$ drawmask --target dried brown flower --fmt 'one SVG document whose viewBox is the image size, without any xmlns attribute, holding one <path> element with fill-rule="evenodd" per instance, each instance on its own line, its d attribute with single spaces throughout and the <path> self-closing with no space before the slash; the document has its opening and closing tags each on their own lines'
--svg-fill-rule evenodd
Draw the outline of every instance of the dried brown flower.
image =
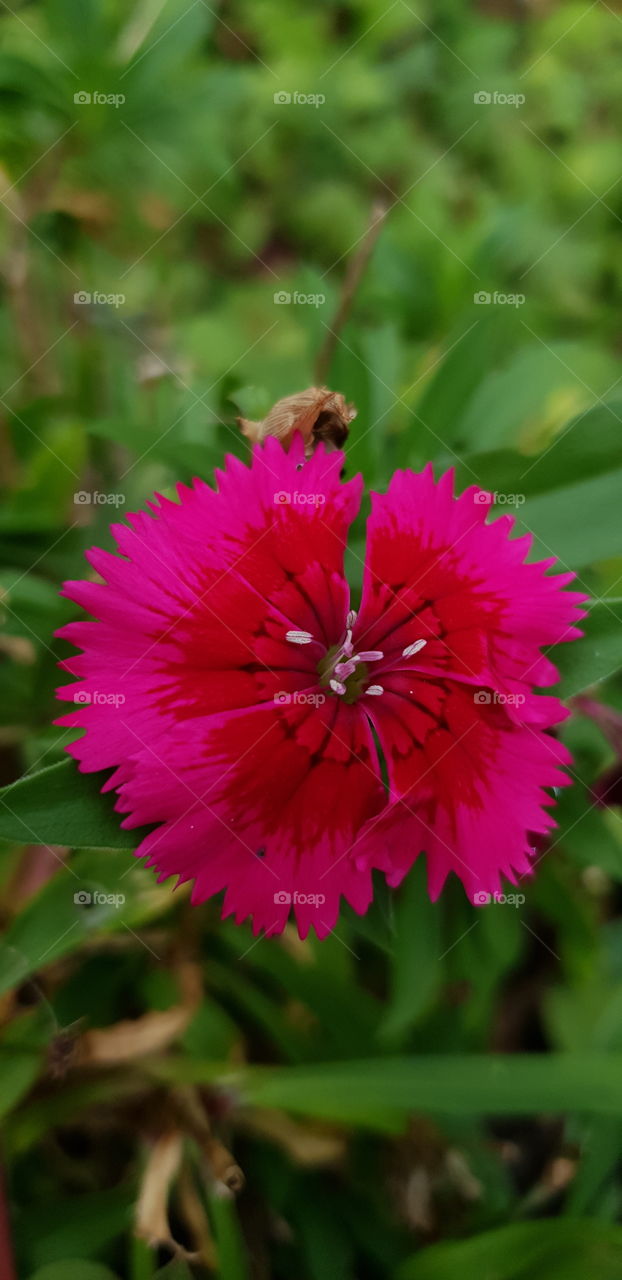
<svg viewBox="0 0 622 1280">
<path fill-rule="evenodd" d="M 238 418 L 238 423 L 244 435 L 253 443 L 260 443 L 268 436 L 275 436 L 287 448 L 296 432 L 300 432 L 304 438 L 306 456 L 310 456 L 318 442 L 322 441 L 330 448 L 342 447 L 348 436 L 349 423 L 357 416 L 355 407 L 347 404 L 343 396 L 324 387 L 313 387 L 280 399 L 261 422 Z"/>
</svg>

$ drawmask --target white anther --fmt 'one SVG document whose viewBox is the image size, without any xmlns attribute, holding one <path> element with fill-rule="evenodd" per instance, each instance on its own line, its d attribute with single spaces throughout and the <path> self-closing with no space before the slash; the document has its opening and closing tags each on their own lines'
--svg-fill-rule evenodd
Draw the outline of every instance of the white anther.
<svg viewBox="0 0 622 1280">
<path fill-rule="evenodd" d="M 286 633 L 286 640 L 292 643 L 301 645 L 308 644 L 313 642 L 313 637 L 310 632 L 291 630 Z"/>
<path fill-rule="evenodd" d="M 346 686 L 341 682 L 332 678 L 329 683 L 330 683 L 330 687 L 336 694 L 343 695 L 346 693 Z"/>
<path fill-rule="evenodd" d="M 380 660 L 385 657 L 383 651 L 362 651 L 356 655 L 356 661 L 375 661 Z"/>
<path fill-rule="evenodd" d="M 379 696 L 383 694 L 385 689 L 380 685 L 370 685 L 365 691 L 367 695 L 375 696 Z"/>
<path fill-rule="evenodd" d="M 422 649 L 427 643 L 427 639 L 420 639 L 415 642 L 404 649 L 402 655 L 403 657 L 408 658 L 413 656 Z"/>
</svg>

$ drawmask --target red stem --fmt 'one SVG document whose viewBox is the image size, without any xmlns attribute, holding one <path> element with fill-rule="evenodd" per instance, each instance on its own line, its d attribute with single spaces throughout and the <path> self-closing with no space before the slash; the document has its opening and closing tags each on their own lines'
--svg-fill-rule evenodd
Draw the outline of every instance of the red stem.
<svg viewBox="0 0 622 1280">
<path fill-rule="evenodd" d="M 0 1275 L 3 1280 L 17 1280 L 13 1257 L 13 1253 L 11 1241 L 10 1223 L 6 1193 L 6 1186 L 2 1168 L 0 1165 Z"/>
</svg>

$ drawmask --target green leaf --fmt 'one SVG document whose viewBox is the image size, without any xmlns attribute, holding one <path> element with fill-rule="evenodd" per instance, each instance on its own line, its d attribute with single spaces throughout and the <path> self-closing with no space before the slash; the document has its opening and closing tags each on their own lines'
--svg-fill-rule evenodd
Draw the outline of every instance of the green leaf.
<svg viewBox="0 0 622 1280">
<path fill-rule="evenodd" d="M 371 1111 L 408 1112 L 414 1109 L 452 1114 L 516 1114 L 549 1111 L 581 1110 L 605 1114 L 622 1114 L 622 1055 L 547 1055 L 546 1059 L 538 1055 L 457 1055 L 453 1057 L 413 1057 L 289 1069 L 258 1075 L 247 1090 L 248 1098 L 257 1105 L 283 1107 L 309 1114 L 336 1118 Z"/>
<path fill-rule="evenodd" d="M 155 1270 L 154 1251 L 145 1240 L 134 1235 L 129 1243 L 129 1262 L 130 1266 L 128 1280 L 154 1280 Z"/>
<path fill-rule="evenodd" d="M 539 455 L 529 456 L 506 449 L 471 454 L 456 467 L 458 491 L 475 483 L 498 496 L 494 514 L 507 513 L 516 517 L 516 535 L 531 531 L 539 541 L 533 552 L 544 559 L 554 553 L 561 561 L 561 567 L 580 569 L 587 565 L 622 553 L 622 527 L 618 514 L 618 497 L 622 483 L 622 437 L 620 429 L 622 406 L 617 402 L 610 406 L 600 405 L 570 422 L 551 445 Z"/>
<path fill-rule="evenodd" d="M 567 698 L 607 678 L 622 667 L 622 648 L 621 639 L 622 617 L 622 598 L 598 601 L 588 607 L 588 615 L 580 624 L 585 634 L 583 639 L 577 642 L 559 644 L 548 654 L 560 670 L 562 681 L 554 690 L 556 695 Z"/>
<path fill-rule="evenodd" d="M 134 928 L 145 918 L 141 895 L 141 882 L 150 883 L 151 877 L 139 867 L 128 868 L 115 852 L 111 850 L 103 859 L 85 850 L 72 860 L 71 867 L 65 866 L 33 896 L 19 914 L 15 916 L 0 943 L 0 992 L 8 989 L 60 957 L 76 950 L 91 934 L 121 929 L 128 920 Z M 130 871 L 129 879 L 121 879 Z M 151 884 L 148 893 L 154 893 Z"/>
<path fill-rule="evenodd" d="M 503 367 L 493 370 L 481 383 L 457 422 L 458 439 L 481 448 L 500 447 L 505 444 L 539 441 L 548 445 L 572 412 L 579 414 L 593 401 L 600 387 L 604 392 L 615 376 L 611 357 L 580 342 L 563 342 L 545 346 L 535 341 L 511 353 L 504 352 Z"/>
<path fill-rule="evenodd" d="M 0 838 L 24 844 L 58 844 L 72 847 L 91 848 L 134 849 L 146 833 L 144 828 L 127 833 L 120 826 L 121 818 L 114 814 L 112 797 L 101 794 L 100 789 L 105 776 L 81 774 L 73 761 L 67 760 L 21 779 L 0 791 Z"/>
<path fill-rule="evenodd" d="M 120 444 L 139 459 L 148 457 L 151 462 L 158 460 L 164 462 L 172 473 L 172 478 L 176 481 L 183 477 L 208 476 L 221 461 L 221 455 L 216 450 L 212 442 L 197 443 L 184 439 L 182 445 L 172 434 L 164 433 L 154 440 L 152 431 L 148 427 L 125 421 L 96 420 L 88 425 L 89 435 Z"/>
<path fill-rule="evenodd" d="M 153 1280 L 194 1280 L 192 1272 L 186 1263 L 179 1259 L 175 1259 L 154 1274 Z"/>
<path fill-rule="evenodd" d="M 219 1266 L 218 1270 L 220 1280 L 249 1280 L 249 1270 L 247 1264 L 246 1252 L 238 1221 L 235 1202 L 233 1198 L 223 1195 L 211 1195 L 210 1200 L 210 1214 L 216 1242 Z"/>
<path fill-rule="evenodd" d="M 420 858 L 409 874 L 398 896 L 396 911 L 395 952 L 392 974 L 392 993 L 389 1008 L 381 1029 L 381 1035 L 388 1040 L 399 1037 L 413 1026 L 430 1001 L 440 979 L 440 958 L 444 948 L 441 944 L 440 921 L 440 907 L 430 902 L 427 892 L 427 873 L 424 859 Z"/>
<path fill-rule="evenodd" d="M 40 1007 L 10 1022 L 0 1038 L 0 1118 L 10 1112 L 27 1092 L 38 1076 L 41 1066 L 44 1050 L 55 1028 L 51 1021 L 51 1011 Z"/>
<path fill-rule="evenodd" d="M 455 1116 L 478 1115 L 523 1115 L 544 1111 L 556 1114 L 575 1111 L 604 1115 L 622 1115 L 622 1053 L 546 1054 L 470 1054 L 405 1056 L 286 1067 L 246 1069 L 233 1074 L 215 1071 L 214 1062 L 162 1061 L 152 1066 L 159 1078 L 207 1084 L 219 1077 L 220 1083 L 237 1091 L 244 1104 L 285 1109 L 299 1114 L 384 1129 L 398 1129 L 407 1115 L 413 1111 Z"/>
<path fill-rule="evenodd" d="M 107 1268 L 97 1263 L 78 1260 L 69 1259 L 47 1265 L 40 1269 L 30 1277 L 30 1280 L 117 1280 L 116 1274 L 112 1272 Z"/>
<path fill-rule="evenodd" d="M 582 1144 L 582 1157 L 577 1169 L 576 1175 L 570 1186 L 565 1211 L 570 1217 L 592 1211 L 597 1213 L 603 1190 L 618 1165 L 622 1138 L 622 1127 L 619 1123 L 612 1123 L 610 1119 L 595 1118 Z"/>
<path fill-rule="evenodd" d="M 622 524 L 619 511 L 619 501 L 622 488 L 622 468 L 554 491 L 534 497 L 527 497 L 526 502 L 518 509 L 516 532 L 533 532 L 538 544 L 533 551 L 544 558 L 552 554 L 558 557 L 562 566 L 576 570 L 592 563 L 622 554 Z"/>
<path fill-rule="evenodd" d="M 507 347 L 508 330 L 516 318 L 506 315 L 482 315 L 479 308 L 474 308 L 475 316 L 464 315 L 459 332 L 448 336 L 448 355 L 438 363 L 415 408 L 418 416 L 417 433 L 426 444 L 431 457 L 437 452 L 439 443 L 452 442 L 460 438 L 458 425 L 466 407 L 486 374 L 502 356 Z"/>
<path fill-rule="evenodd" d="M 356 1244 L 350 1224 L 344 1221 L 344 1210 L 351 1206 L 347 1197 L 341 1197 L 335 1187 L 330 1197 L 324 1196 L 320 1178 L 306 1180 L 292 1199 L 291 1221 L 296 1237 L 300 1239 L 308 1265 L 310 1280 L 354 1280 Z"/>
<path fill-rule="evenodd" d="M 48 1199 L 43 1203 L 30 1204 L 15 1218 L 14 1235 L 16 1252 L 24 1256 L 28 1267 L 34 1270 L 53 1263 L 66 1265 L 65 1259 L 85 1259 L 90 1258 L 123 1233 L 128 1227 L 135 1188 L 130 1183 L 113 1189 L 66 1196 L 62 1199 Z M 76 1274 L 76 1280 L 86 1280 L 85 1272 Z M 62 1280 L 67 1280 L 67 1273 L 63 1272 Z"/>
<path fill-rule="evenodd" d="M 54 879 L 37 895 L 15 919 L 0 944 L 0 993 L 18 985 L 27 977 L 54 960 L 76 948 L 84 939 L 95 922 L 93 914 L 74 903 L 74 887 L 79 890 L 81 883 L 66 873 L 63 877 Z"/>
<path fill-rule="evenodd" d="M 19 1154 L 42 1140 L 47 1132 L 66 1123 L 74 1124 L 77 1117 L 83 1118 L 91 1108 L 110 1105 L 116 1107 L 126 1100 L 134 1101 L 142 1094 L 144 1087 L 140 1077 L 134 1078 L 115 1074 L 74 1084 L 50 1095 L 28 1099 L 27 1103 L 10 1117 L 5 1127 L 6 1137 L 6 1149 L 12 1153 Z"/>
<path fill-rule="evenodd" d="M 230 392 L 228 398 L 235 406 L 239 415 L 250 420 L 260 420 L 267 415 L 272 406 L 270 397 L 265 387 L 249 386 L 242 386 Z"/>
<path fill-rule="evenodd" d="M 565 1218 L 513 1224 L 466 1241 L 438 1244 L 426 1249 L 404 1264 L 398 1271 L 397 1280 L 454 1280 L 455 1276 L 479 1277 L 483 1280 L 546 1280 L 586 1280 L 587 1276 L 597 1276 L 599 1280 L 618 1280 L 622 1272 L 622 1228 L 589 1220 Z"/>
<path fill-rule="evenodd" d="M 562 488 L 612 470 L 622 468 L 622 433 L 619 428 L 622 417 L 622 402 L 614 401 L 609 405 L 600 405 L 570 420 L 548 448 L 532 456 L 508 448 L 472 453 L 456 465 L 458 491 L 475 482 L 493 492 L 525 494 L 531 496 Z"/>
</svg>

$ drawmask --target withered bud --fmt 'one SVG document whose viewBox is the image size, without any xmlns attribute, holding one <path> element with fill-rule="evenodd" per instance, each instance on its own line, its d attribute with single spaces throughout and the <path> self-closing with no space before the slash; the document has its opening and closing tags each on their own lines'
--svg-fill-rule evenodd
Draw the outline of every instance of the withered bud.
<svg viewBox="0 0 622 1280">
<path fill-rule="evenodd" d="M 152 1246 L 164 1244 L 176 1251 L 179 1247 L 172 1237 L 168 1213 L 168 1203 L 172 1185 L 178 1174 L 182 1163 L 183 1147 L 182 1133 L 171 1130 L 157 1139 L 150 1148 L 140 1182 L 138 1198 L 136 1203 L 134 1229 L 136 1236 L 145 1240 Z"/>
<path fill-rule="evenodd" d="M 244 1188 L 245 1180 L 243 1172 L 235 1162 L 231 1154 L 220 1140 L 211 1137 L 200 1144 L 206 1157 L 209 1171 L 215 1182 L 232 1194 L 236 1194 Z"/>
<path fill-rule="evenodd" d="M 349 423 L 356 417 L 355 407 L 347 404 L 343 396 L 324 387 L 312 387 L 305 390 L 280 399 L 262 421 L 255 422 L 238 417 L 238 424 L 243 434 L 253 443 L 261 443 L 268 436 L 277 437 L 287 449 L 295 433 L 300 432 L 303 436 L 306 457 L 311 456 L 317 444 L 321 441 L 329 448 L 339 448 L 343 446 L 348 436 Z"/>
</svg>

